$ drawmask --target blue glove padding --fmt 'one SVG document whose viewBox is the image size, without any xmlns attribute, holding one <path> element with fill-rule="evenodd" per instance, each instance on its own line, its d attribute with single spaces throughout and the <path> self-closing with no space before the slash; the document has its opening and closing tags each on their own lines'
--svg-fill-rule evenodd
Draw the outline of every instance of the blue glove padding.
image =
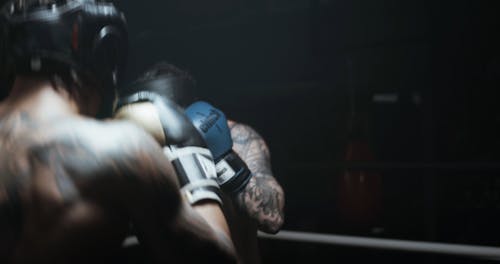
<svg viewBox="0 0 500 264">
<path fill-rule="evenodd" d="M 223 112 L 222 112 L 208 103 L 201 101 L 194 103 L 187 108 L 186 107 L 185 113 L 197 129 L 201 134 L 211 152 L 216 163 L 229 151 L 232 149 L 233 143 L 228 125 L 227 124 L 227 120 Z"/>
<path fill-rule="evenodd" d="M 251 177 L 250 171 L 244 161 L 232 149 L 233 143 L 225 115 L 218 109 L 205 102 L 197 102 L 189 106 L 185 111 L 186 115 L 190 118 L 193 124 L 203 137 L 214 158 L 216 164 L 217 176 L 217 181 L 223 190 L 231 195 L 235 195 L 246 186 Z"/>
</svg>

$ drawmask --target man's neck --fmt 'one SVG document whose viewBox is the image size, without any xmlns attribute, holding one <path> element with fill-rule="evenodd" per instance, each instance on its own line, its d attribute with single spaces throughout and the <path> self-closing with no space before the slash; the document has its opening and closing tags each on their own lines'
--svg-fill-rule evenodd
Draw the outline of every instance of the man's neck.
<svg viewBox="0 0 500 264">
<path fill-rule="evenodd" d="M 9 111 L 16 110 L 29 112 L 41 119 L 47 119 L 64 116 L 77 115 L 80 111 L 76 100 L 70 95 L 65 87 L 55 87 L 56 84 L 47 78 L 25 77 L 21 76 L 16 78 L 10 94 L 4 102 L 3 105 L 3 111 Z"/>
</svg>

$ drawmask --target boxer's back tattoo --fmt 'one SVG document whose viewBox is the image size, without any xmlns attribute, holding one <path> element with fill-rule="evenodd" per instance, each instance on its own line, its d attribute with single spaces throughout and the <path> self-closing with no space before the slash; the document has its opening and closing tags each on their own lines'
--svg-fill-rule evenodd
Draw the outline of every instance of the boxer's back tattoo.
<svg viewBox="0 0 500 264">
<path fill-rule="evenodd" d="M 133 204 L 144 203 L 171 210 L 162 210 L 155 215 L 159 222 L 167 222 L 176 211 L 179 201 L 177 186 L 172 180 L 171 169 L 164 161 L 160 147 L 141 130 L 135 127 L 121 123 L 107 124 L 85 119 L 56 119 L 43 123 L 35 121 L 28 113 L 17 112 L 4 116 L 0 116 L 0 248 L 0 264 L 14 251 L 14 246 L 29 240 L 35 240 L 32 235 L 37 235 L 40 241 L 48 245 L 34 245 L 40 248 L 49 247 L 51 234 L 62 226 L 81 228 L 84 217 L 75 220 L 78 224 L 67 223 L 72 218 L 68 209 L 83 201 L 96 204 L 106 209 L 104 215 L 112 214 L 121 216 L 107 219 L 89 220 L 93 224 L 119 220 L 115 227 L 128 226 L 129 218 L 143 214 L 141 207 L 133 208 Z M 66 230 L 62 236 L 87 235 L 81 232 L 70 232 Z M 69 239 L 60 239 L 56 243 L 61 243 Z M 35 242 L 29 241 L 30 246 Z"/>
<path fill-rule="evenodd" d="M 237 205 L 248 213 L 250 217 L 257 220 L 259 229 L 267 232 L 274 233 L 280 230 L 284 220 L 284 192 L 279 184 L 273 176 L 271 168 L 270 152 L 263 138 L 254 130 L 248 126 L 241 124 L 230 122 L 229 124 L 233 141 L 233 149 L 246 163 L 253 175 L 248 184 L 242 192 L 238 194 L 237 201 Z"/>
</svg>

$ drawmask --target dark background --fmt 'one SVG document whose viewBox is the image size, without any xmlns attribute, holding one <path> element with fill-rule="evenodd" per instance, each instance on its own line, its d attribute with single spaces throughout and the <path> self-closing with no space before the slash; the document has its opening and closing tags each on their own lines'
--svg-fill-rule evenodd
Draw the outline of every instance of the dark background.
<svg viewBox="0 0 500 264">
<path fill-rule="evenodd" d="M 500 110 L 497 103 L 500 75 L 499 9 L 494 6 L 494 1 L 383 1 L 361 0 L 345 1 L 319 0 L 171 0 L 167 1 L 120 1 L 130 24 L 132 49 L 128 77 L 133 78 L 155 61 L 166 60 L 191 71 L 198 81 L 200 95 L 225 111 L 230 118 L 253 126 L 265 138 L 271 149 L 274 173 L 285 189 L 287 200 L 285 229 L 289 230 L 499 246 L 500 234 L 498 158 Z M 478 263 L 478 260 L 458 259 L 424 255 L 365 250 L 289 242 L 260 240 L 264 262 L 280 262 L 286 259 L 317 262 L 325 258 L 333 262 L 348 263 L 365 261 L 392 262 Z"/>
<path fill-rule="evenodd" d="M 119 0 L 118 4 L 126 14 L 130 28 L 131 48 L 128 77 L 129 81 L 156 61 L 165 60 L 187 69 L 196 77 L 200 95 L 226 112 L 230 118 L 253 126 L 266 140 L 271 150 L 274 174 L 286 190 L 286 230 L 496 246 L 500 244 L 500 191 L 499 137 L 500 107 L 498 103 L 500 85 L 500 10 L 495 1 L 461 0 L 450 1 L 328 0 L 183 0 L 129 1 Z M 364 262 L 443 263 L 484 263 L 474 260 L 266 240 L 260 240 L 264 263 L 280 262 L 292 258 L 297 261 L 350 263 Z"/>
<path fill-rule="evenodd" d="M 131 31 L 132 52 L 129 67 L 131 79 L 155 61 L 166 60 L 191 71 L 198 81 L 200 95 L 225 111 L 230 118 L 253 126 L 265 138 L 271 149 L 274 173 L 285 189 L 287 200 L 285 229 L 289 230 L 499 246 L 500 236 L 499 122 L 500 114 L 498 102 L 500 73 L 499 9 L 493 1 L 422 1 L 350 0 L 171 0 L 167 1 L 119 1 L 127 15 Z M 269 263 L 286 259 L 317 262 L 324 258 L 341 263 L 401 261 L 408 263 L 476 263 L 480 261 L 423 255 L 354 249 L 289 242 L 261 240 L 263 259 Z"/>
</svg>

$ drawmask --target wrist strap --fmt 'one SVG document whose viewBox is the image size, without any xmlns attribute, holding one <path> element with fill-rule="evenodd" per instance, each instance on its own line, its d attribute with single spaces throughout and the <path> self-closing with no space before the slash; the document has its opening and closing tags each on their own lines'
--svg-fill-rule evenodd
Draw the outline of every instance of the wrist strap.
<svg viewBox="0 0 500 264">
<path fill-rule="evenodd" d="M 210 151 L 206 148 L 190 146 L 188 147 L 179 147 L 171 145 L 164 147 L 164 153 L 172 163 L 176 171 L 181 187 L 181 191 L 188 201 L 193 204 L 203 200 L 212 200 L 217 202 L 222 205 L 221 195 L 219 186 L 216 181 L 217 176 L 215 166 Z"/>
</svg>

